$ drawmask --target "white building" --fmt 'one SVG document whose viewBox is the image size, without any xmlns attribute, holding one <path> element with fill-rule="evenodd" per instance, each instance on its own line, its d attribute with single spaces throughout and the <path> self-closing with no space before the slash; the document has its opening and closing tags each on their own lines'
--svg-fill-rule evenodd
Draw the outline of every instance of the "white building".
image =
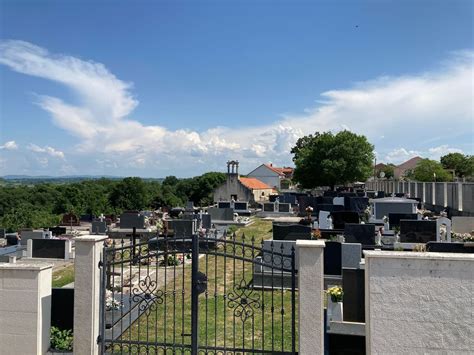
<svg viewBox="0 0 474 355">
<path fill-rule="evenodd" d="M 285 167 L 281 168 L 273 166 L 270 162 L 270 164 L 263 164 L 258 167 L 252 171 L 247 175 L 250 178 L 255 178 L 261 181 L 267 185 L 278 190 L 282 189 L 286 189 L 290 187 L 291 183 L 291 179 L 293 174 L 293 168 Z"/>
</svg>

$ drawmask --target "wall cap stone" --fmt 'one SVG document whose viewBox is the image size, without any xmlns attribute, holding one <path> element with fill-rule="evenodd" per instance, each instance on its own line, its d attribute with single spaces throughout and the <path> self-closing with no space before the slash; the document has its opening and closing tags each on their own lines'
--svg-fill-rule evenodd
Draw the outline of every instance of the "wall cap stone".
<svg viewBox="0 0 474 355">
<path fill-rule="evenodd" d="M 77 242 L 97 242 L 102 241 L 108 239 L 108 236 L 100 235 L 86 235 L 82 236 L 79 236 L 73 239 Z"/>
<path fill-rule="evenodd" d="M 296 248 L 324 248 L 325 246 L 325 242 L 320 240 L 296 240 Z"/>
<path fill-rule="evenodd" d="M 461 260 L 474 261 L 474 254 L 464 253 L 449 253 L 427 252 L 407 252 L 385 251 L 364 251 L 365 258 L 389 258 L 406 259 L 443 260 Z"/>
<path fill-rule="evenodd" d="M 18 263 L 0 263 L 0 270 L 30 270 L 39 271 L 51 268 L 53 268 L 54 264 L 40 263 L 20 263 L 16 262 Z"/>
</svg>

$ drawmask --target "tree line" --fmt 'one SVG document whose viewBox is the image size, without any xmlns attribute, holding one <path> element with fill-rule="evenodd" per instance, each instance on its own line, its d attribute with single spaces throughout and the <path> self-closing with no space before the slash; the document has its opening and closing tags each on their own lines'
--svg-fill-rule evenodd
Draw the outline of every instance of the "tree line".
<svg viewBox="0 0 474 355">
<path fill-rule="evenodd" d="M 193 201 L 195 205 L 208 205 L 213 203 L 213 190 L 225 181 L 227 175 L 217 172 L 210 172 L 193 178 L 179 179 L 174 176 L 168 176 L 162 182 L 145 180 L 138 177 L 129 177 L 122 179 L 101 179 L 61 184 L 43 183 L 32 185 L 23 184 L 14 186 L 4 185 L 0 186 L 0 228 L 5 228 L 9 231 L 16 231 L 22 228 L 44 228 L 54 226 L 59 224 L 64 213 L 72 213 L 78 216 L 85 215 L 99 216 L 101 214 L 107 215 L 111 214 L 119 215 L 126 210 L 136 210 L 157 209 L 164 206 L 184 206 L 187 201 Z"/>
</svg>

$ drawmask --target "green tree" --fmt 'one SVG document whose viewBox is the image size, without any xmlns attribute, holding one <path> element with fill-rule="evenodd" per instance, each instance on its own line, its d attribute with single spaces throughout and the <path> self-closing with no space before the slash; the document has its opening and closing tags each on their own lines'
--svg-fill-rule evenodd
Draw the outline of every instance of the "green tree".
<svg viewBox="0 0 474 355">
<path fill-rule="evenodd" d="M 148 199 L 146 187 L 144 181 L 138 177 L 128 177 L 119 182 L 112 190 L 110 197 L 110 202 L 117 214 L 125 210 L 141 210 L 148 206 L 149 199 Z"/>
<path fill-rule="evenodd" d="M 421 159 L 416 166 L 407 176 L 411 179 L 424 182 L 439 181 L 439 182 L 450 181 L 452 180 L 452 175 L 447 171 L 443 167 L 439 162 L 433 160 L 427 159 Z"/>
<path fill-rule="evenodd" d="M 319 186 L 330 186 L 333 190 L 335 185 L 340 184 L 344 184 L 358 180 L 365 181 L 373 172 L 373 167 L 372 163 L 374 158 L 373 147 L 367 140 L 365 136 L 355 134 L 345 130 L 334 135 L 330 132 L 321 133 L 317 132 L 313 135 L 304 136 L 297 141 L 295 146 L 291 151 L 295 165 L 293 180 L 298 183 L 304 188 L 313 188 Z"/>
<path fill-rule="evenodd" d="M 449 153 L 448 155 L 442 156 L 440 160 L 442 165 L 446 169 L 450 169 L 455 171 L 455 175 L 459 177 L 463 177 L 472 176 L 474 173 L 474 156 L 464 155 L 460 153 Z"/>
</svg>

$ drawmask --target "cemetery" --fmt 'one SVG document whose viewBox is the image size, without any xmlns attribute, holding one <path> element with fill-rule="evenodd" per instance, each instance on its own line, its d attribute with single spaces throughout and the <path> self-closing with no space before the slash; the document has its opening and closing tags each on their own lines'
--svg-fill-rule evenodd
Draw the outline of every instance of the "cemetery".
<svg viewBox="0 0 474 355">
<path fill-rule="evenodd" d="M 386 353 L 413 329 L 426 336 L 425 340 L 411 341 L 402 348 L 408 353 L 421 349 L 465 353 L 473 352 L 472 334 L 474 326 L 471 304 L 456 293 L 460 286 L 468 294 L 474 294 L 474 216 L 447 217 L 446 213 L 434 213 L 423 208 L 419 201 L 405 196 L 360 189 L 355 191 L 327 191 L 315 196 L 304 194 L 277 195 L 255 208 L 248 202 L 235 200 L 221 201 L 204 208 L 188 203 L 186 207 L 165 211 L 126 211 L 114 222 L 103 215 L 89 221 L 77 221 L 43 230 L 22 230 L 19 234 L 2 232 L 0 255 L 1 292 L 9 298 L 23 292 L 21 287 L 32 287 L 28 294 L 35 299 L 48 299 L 48 305 L 39 303 L 27 314 L 49 318 L 35 325 L 35 334 L 27 337 L 32 353 L 44 353 L 49 347 L 49 328 L 74 329 L 74 353 L 95 353 L 97 344 L 88 340 L 94 334 L 101 334 L 119 349 L 126 351 L 125 340 L 143 339 L 139 329 L 147 329 L 147 324 L 162 321 L 166 323 L 164 337 L 176 336 L 181 322 L 183 330 L 191 326 L 184 310 L 191 307 L 191 267 L 198 257 L 200 283 L 206 285 L 201 300 L 206 307 L 217 308 L 222 288 L 230 287 L 225 280 L 244 280 L 243 290 L 248 293 L 246 302 L 277 302 L 273 296 L 278 291 L 278 309 L 291 313 L 292 304 L 300 307 L 295 328 L 300 354 L 316 347 L 326 354 L 346 354 Z M 51 287 L 52 275 L 66 265 L 75 268 L 72 283 L 61 287 Z M 285 341 L 291 338 L 291 322 L 283 316 L 270 330 L 284 333 Z M 264 320 L 274 313 L 262 310 L 252 316 L 253 322 L 271 332 Z M 175 303 L 162 292 L 181 293 L 178 310 L 165 310 Z M 446 315 L 452 331 L 442 327 L 437 331 L 438 314 Z M 7 300 L 0 310 L 0 317 L 11 317 L 15 314 Z M 200 325 L 209 328 L 207 310 L 200 309 Z M 215 321 L 235 326 L 223 313 L 217 312 Z M 94 285 L 105 285 L 104 293 L 86 292 Z M 104 319 L 92 329 L 83 326 L 92 319 Z M 406 289 L 423 287 L 421 299 Z M 22 281 L 30 273 L 35 273 L 35 282 L 26 284 Z M 235 256 L 239 257 L 238 268 L 230 262 Z M 0 337 L 12 336 L 8 331 L 0 331 Z M 104 305 L 91 310 L 90 304 L 99 305 L 104 299 Z M 272 346 L 262 338 L 261 347 Z M 428 333 L 421 328 L 422 324 L 432 331 Z M 197 245 L 198 253 L 193 252 L 193 242 Z M 459 302 L 453 304 L 452 297 L 458 297 Z M 102 262 L 104 272 L 96 266 Z M 441 336 L 446 342 L 435 342 Z M 22 346 L 15 340 L 18 350 Z"/>
</svg>

